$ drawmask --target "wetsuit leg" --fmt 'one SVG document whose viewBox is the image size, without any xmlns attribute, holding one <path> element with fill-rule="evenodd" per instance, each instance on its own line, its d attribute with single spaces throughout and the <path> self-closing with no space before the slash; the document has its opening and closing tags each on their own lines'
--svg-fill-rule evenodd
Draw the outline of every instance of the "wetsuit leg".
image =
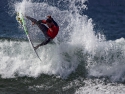
<svg viewBox="0 0 125 94">
<path fill-rule="evenodd" d="M 37 23 L 37 20 L 36 19 L 29 17 L 31 16 L 27 16 L 25 17 L 35 23 Z"/>
<path fill-rule="evenodd" d="M 47 33 L 48 29 L 45 25 L 38 22 L 36 24 L 43 33 L 46 38 L 50 38 Z"/>
<path fill-rule="evenodd" d="M 40 46 L 42 46 L 47 44 L 53 39 L 49 38 L 47 39 L 40 44 Z"/>
<path fill-rule="evenodd" d="M 47 44 L 53 39 L 49 38 L 48 39 L 44 41 L 40 44 L 33 48 L 35 49 L 35 50 L 39 47 Z"/>
<path fill-rule="evenodd" d="M 41 22 L 36 20 L 36 19 L 33 18 L 29 16 L 26 16 L 26 18 L 30 20 L 36 24 L 43 33 L 46 38 L 50 38 L 47 33 L 48 29 L 44 24 L 41 24 Z"/>
</svg>

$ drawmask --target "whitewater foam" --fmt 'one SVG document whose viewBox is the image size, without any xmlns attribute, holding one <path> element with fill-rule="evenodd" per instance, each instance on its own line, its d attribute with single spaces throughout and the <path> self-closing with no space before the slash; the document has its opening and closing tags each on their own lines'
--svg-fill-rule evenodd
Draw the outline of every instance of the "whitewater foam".
<svg viewBox="0 0 125 94">
<path fill-rule="evenodd" d="M 38 52 L 43 62 L 40 62 L 35 56 L 28 42 L 11 42 L 6 41 L 2 42 L 1 46 L 5 46 L 8 47 L 10 43 L 12 47 L 5 49 L 1 49 L 1 55 L 3 55 L 5 59 L 1 59 L 2 65 L 5 67 L 0 67 L 1 71 L 1 73 L 0 73 L 2 77 L 12 77 L 16 74 L 20 76 L 31 76 L 36 77 L 43 73 L 46 74 L 53 75 L 57 75 L 63 78 L 67 77 L 68 76 L 73 72 L 76 70 L 77 66 L 81 63 L 86 63 L 85 66 L 88 72 L 88 76 L 100 77 L 101 76 L 107 76 L 112 79 L 115 80 L 119 80 L 124 77 L 124 65 L 125 51 L 124 52 L 125 47 L 124 45 L 125 41 L 122 37 L 121 39 L 114 41 L 107 41 L 105 40 L 105 36 L 100 34 L 95 35 L 95 31 L 93 30 L 94 26 L 92 20 L 87 17 L 87 15 L 80 15 L 80 11 L 87 8 L 85 4 L 86 0 L 67 0 L 65 1 L 67 9 L 61 10 L 59 8 L 63 0 L 59 0 L 56 6 L 52 6 L 50 5 L 46 2 L 33 2 L 25 0 L 21 1 L 23 2 L 18 2 L 14 3 L 16 13 L 20 11 L 26 15 L 30 16 L 37 19 L 37 20 L 44 19 L 48 15 L 52 15 L 52 16 L 59 25 L 60 26 L 60 30 L 58 35 L 54 40 L 55 44 L 49 44 L 39 48 Z M 40 31 L 37 26 L 31 26 L 31 25 L 30 21 L 26 20 L 28 26 L 27 26 L 30 32 L 30 36 L 32 37 L 32 40 L 36 39 L 42 35 L 39 36 Z M 82 53 L 81 56 L 78 55 L 79 51 Z M 83 57 L 85 60 L 86 58 L 85 62 L 82 62 Z M 12 51 L 13 55 L 8 51 Z M 122 68 L 121 72 L 117 72 Z M 10 60 L 8 61 L 4 61 L 8 59 Z M 118 73 L 122 75 L 120 75 L 116 74 Z M 18 43 L 18 47 L 16 44 Z M 8 75 L 8 71 L 10 72 Z"/>
<path fill-rule="evenodd" d="M 81 22 L 79 18 L 77 18 L 77 15 L 77 11 L 74 15 L 68 11 L 67 10 L 61 11 L 58 8 L 54 7 L 51 6 L 45 3 L 33 3 L 30 1 L 23 0 L 22 2 L 18 3 L 15 4 L 15 11 L 20 11 L 25 14 L 35 18 L 37 18 L 37 20 L 45 18 L 45 16 L 50 15 L 55 19 L 60 26 L 60 30 L 59 34 L 55 40 L 54 38 L 56 45 L 49 45 L 49 44 L 39 49 L 38 50 L 40 56 L 43 61 L 44 62 L 40 62 L 36 69 L 35 73 L 38 74 L 38 75 L 43 73 L 51 75 L 52 74 L 54 74 L 64 78 L 68 76 L 71 72 L 75 71 L 75 70 L 80 62 L 78 62 L 78 57 L 79 56 L 75 55 L 77 50 L 78 50 L 79 46 L 73 43 L 73 42 L 71 43 L 73 37 L 71 36 L 73 35 L 72 33 L 77 30 L 77 32 L 79 32 L 78 28 L 75 28 L 74 26 L 80 23 L 81 25 Z M 35 31 L 41 32 L 36 26 L 33 30 L 33 27 L 31 27 L 31 23 L 30 22 L 29 24 L 27 20 L 28 25 L 28 28 L 31 34 L 31 36 L 34 32 Z M 87 17 L 85 17 L 79 16 L 80 17 L 87 21 Z M 28 73 L 26 74 L 23 75 L 31 75 L 29 76 L 33 75 Z M 72 4 L 71 3 L 70 8 L 72 7 L 73 8 Z M 76 17 L 77 19 L 77 22 L 75 19 Z M 80 25 L 79 29 L 81 27 Z M 35 37 L 35 36 L 36 35 L 32 36 Z M 41 11 L 43 12 L 38 12 Z M 84 26 L 83 24 L 82 26 Z M 32 62 L 34 62 L 33 60 Z M 28 71 L 27 69 L 26 71 Z M 34 71 L 33 69 L 32 71 Z"/>
<path fill-rule="evenodd" d="M 94 82 L 90 80 L 86 80 L 88 81 L 85 81 L 85 86 L 78 89 L 75 93 L 76 94 L 124 94 L 125 90 L 125 86 L 121 84 L 114 84 L 116 83 L 112 84 L 113 83 L 106 84 L 100 81 L 98 81 L 98 80 L 93 83 Z"/>
</svg>

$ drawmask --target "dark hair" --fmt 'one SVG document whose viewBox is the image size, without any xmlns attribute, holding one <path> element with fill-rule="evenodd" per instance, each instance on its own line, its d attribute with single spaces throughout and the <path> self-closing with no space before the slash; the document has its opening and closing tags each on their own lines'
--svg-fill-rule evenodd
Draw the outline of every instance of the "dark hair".
<svg viewBox="0 0 125 94">
<path fill-rule="evenodd" d="M 51 19 L 47 19 L 46 22 L 51 23 L 53 21 Z"/>
</svg>

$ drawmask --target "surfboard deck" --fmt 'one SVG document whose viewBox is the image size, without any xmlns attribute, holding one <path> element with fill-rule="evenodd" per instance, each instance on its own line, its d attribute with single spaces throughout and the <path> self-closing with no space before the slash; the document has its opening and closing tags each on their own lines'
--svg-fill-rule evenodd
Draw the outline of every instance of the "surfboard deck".
<svg viewBox="0 0 125 94">
<path fill-rule="evenodd" d="M 33 44 L 31 40 L 28 32 L 28 28 L 27 28 L 25 20 L 23 15 L 20 11 L 18 14 L 17 12 L 16 20 L 21 24 L 23 28 L 25 33 L 26 33 L 28 39 L 31 46 L 31 47 L 35 53 L 37 57 L 38 57 L 40 61 L 42 61 L 39 56 L 35 49 Z M 32 20 L 35 22 L 37 20 Z M 27 19 L 27 16 L 26 17 Z"/>
</svg>

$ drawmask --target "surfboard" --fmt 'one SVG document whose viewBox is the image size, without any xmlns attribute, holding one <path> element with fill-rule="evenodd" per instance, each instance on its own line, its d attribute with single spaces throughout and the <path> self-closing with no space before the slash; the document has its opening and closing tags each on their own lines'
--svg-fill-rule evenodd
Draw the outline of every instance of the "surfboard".
<svg viewBox="0 0 125 94">
<path fill-rule="evenodd" d="M 34 47 L 33 43 L 30 38 L 28 31 L 28 29 L 26 25 L 25 18 L 24 20 L 24 15 L 20 12 L 18 12 L 16 18 L 16 19 L 22 26 L 26 35 L 27 35 L 27 37 L 31 46 L 31 47 L 40 61 L 42 61 Z"/>
</svg>

